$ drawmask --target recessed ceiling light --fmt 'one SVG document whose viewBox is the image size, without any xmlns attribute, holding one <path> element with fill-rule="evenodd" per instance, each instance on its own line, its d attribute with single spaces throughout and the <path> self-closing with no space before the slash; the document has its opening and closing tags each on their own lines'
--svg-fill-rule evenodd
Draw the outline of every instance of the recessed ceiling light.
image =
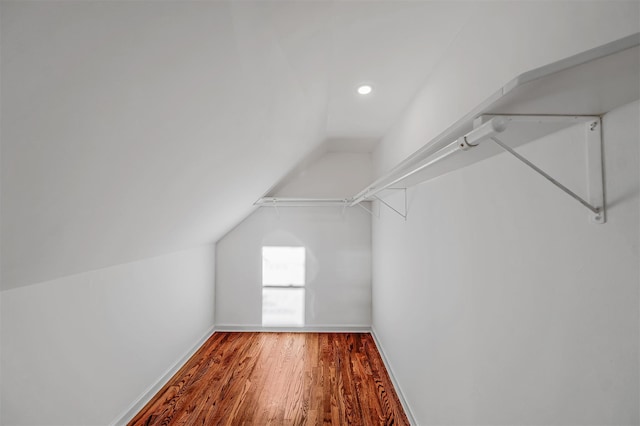
<svg viewBox="0 0 640 426">
<path fill-rule="evenodd" d="M 361 95 L 367 95 L 371 93 L 373 89 L 371 85 L 363 84 L 365 85 L 361 85 L 357 88 L 357 92 Z"/>
</svg>

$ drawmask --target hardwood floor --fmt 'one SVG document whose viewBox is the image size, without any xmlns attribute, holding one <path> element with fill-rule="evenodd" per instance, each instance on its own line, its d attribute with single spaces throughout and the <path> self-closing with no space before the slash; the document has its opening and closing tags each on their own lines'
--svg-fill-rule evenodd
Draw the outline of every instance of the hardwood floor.
<svg viewBox="0 0 640 426">
<path fill-rule="evenodd" d="M 363 333 L 238 333 L 216 332 L 136 416 L 128 425 L 282 425 L 348 424 L 359 425 L 409 425 L 408 420 L 404 413 L 371 335 Z"/>
</svg>

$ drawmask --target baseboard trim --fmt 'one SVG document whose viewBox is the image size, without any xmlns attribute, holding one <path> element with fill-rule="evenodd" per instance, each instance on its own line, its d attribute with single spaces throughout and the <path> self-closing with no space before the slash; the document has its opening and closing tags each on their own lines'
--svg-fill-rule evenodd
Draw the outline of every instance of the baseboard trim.
<svg viewBox="0 0 640 426">
<path fill-rule="evenodd" d="M 195 343 L 192 347 L 188 350 L 163 374 L 133 402 L 131 403 L 129 407 L 110 424 L 110 426 L 117 426 L 124 425 L 134 417 L 157 393 L 208 339 L 218 330 L 212 325 Z"/>
<path fill-rule="evenodd" d="M 406 414 L 409 420 L 412 425 L 416 425 L 418 424 L 408 403 L 405 398 L 401 387 L 397 380 L 395 375 L 384 350 L 377 336 L 375 328 L 372 325 L 371 330 L 371 334 L 377 347 L 390 378 L 398 396 Z"/>
<path fill-rule="evenodd" d="M 350 333 L 370 333 L 371 329 L 370 326 L 349 325 L 342 326 L 326 325 L 310 325 L 302 327 L 263 327 L 260 325 L 216 325 L 216 332 L 297 332 L 301 333 L 310 332 Z"/>
</svg>

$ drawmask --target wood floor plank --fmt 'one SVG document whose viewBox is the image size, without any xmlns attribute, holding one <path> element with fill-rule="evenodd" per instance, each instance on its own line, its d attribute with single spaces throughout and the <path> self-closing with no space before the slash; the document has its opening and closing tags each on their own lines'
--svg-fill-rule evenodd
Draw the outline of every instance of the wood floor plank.
<svg viewBox="0 0 640 426">
<path fill-rule="evenodd" d="M 312 425 L 326 424 L 375 425 L 407 425 L 409 424 L 371 335 L 364 333 L 231 333 L 217 332 L 208 340 L 138 414 L 130 421 L 129 426 L 154 425 Z"/>
</svg>

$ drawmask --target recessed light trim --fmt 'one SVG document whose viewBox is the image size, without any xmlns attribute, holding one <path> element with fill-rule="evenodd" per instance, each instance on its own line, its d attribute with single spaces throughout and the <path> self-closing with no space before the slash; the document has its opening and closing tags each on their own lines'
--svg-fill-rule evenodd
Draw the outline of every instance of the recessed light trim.
<svg viewBox="0 0 640 426">
<path fill-rule="evenodd" d="M 373 92 L 373 88 L 371 85 L 367 84 L 363 84 L 359 86 L 358 85 L 357 92 L 358 94 L 363 95 L 367 95 Z"/>
</svg>

